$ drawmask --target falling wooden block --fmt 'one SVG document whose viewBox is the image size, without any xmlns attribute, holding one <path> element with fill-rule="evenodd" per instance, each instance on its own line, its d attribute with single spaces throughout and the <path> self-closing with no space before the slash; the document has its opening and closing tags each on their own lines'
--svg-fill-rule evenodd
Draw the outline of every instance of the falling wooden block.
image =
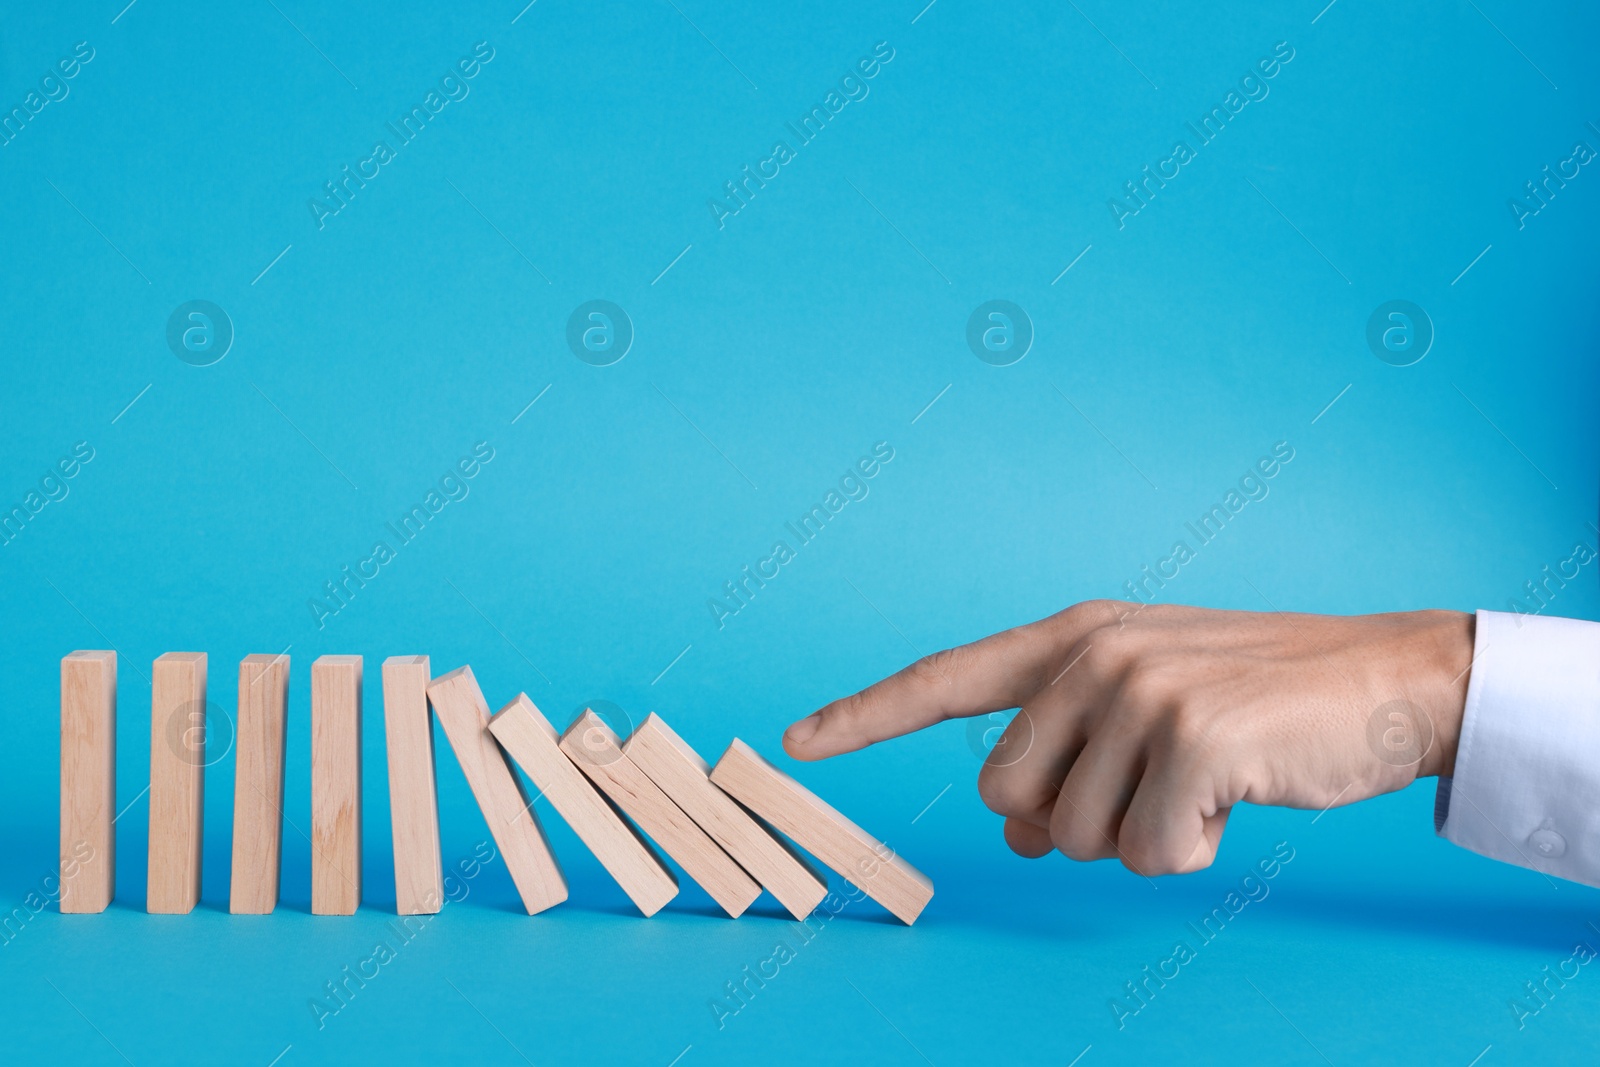
<svg viewBox="0 0 1600 1067">
<path fill-rule="evenodd" d="M 361 656 L 324 655 L 312 664 L 312 913 L 319 915 L 351 915 L 360 907 L 362 877 L 362 696 L 363 664 Z"/>
<path fill-rule="evenodd" d="M 529 801 L 498 742 L 488 729 L 488 708 L 471 668 L 465 665 L 432 681 L 427 689 L 429 698 L 529 915 L 563 902 L 568 896 L 567 884 Z"/>
<path fill-rule="evenodd" d="M 96 913 L 104 911 L 115 894 L 115 758 L 117 657 L 115 651 L 75 651 L 61 660 L 60 907 L 61 913 Z"/>
<path fill-rule="evenodd" d="M 149 795 L 149 858 L 147 888 L 147 912 L 154 914 L 188 914 L 200 898 L 204 776 L 207 725 L 206 706 L 207 656 L 203 653 L 167 653 L 154 660 L 152 675 L 151 777 Z"/>
<path fill-rule="evenodd" d="M 731 917 L 739 917 L 760 894 L 760 886 L 651 780 L 622 750 L 619 739 L 593 710 L 585 710 L 560 738 L 560 749 L 628 816 L 696 881 Z"/>
<path fill-rule="evenodd" d="M 723 849 L 778 900 L 795 918 L 804 920 L 827 895 L 827 883 L 820 874 L 712 782 L 707 763 L 662 720 L 652 712 L 623 745 L 623 751 L 679 807 Z"/>
<path fill-rule="evenodd" d="M 743 742 L 735 738 L 711 772 L 710 780 L 746 807 L 780 830 L 826 865 L 840 873 L 908 925 L 914 922 L 933 894 L 933 883 L 883 843 L 873 838 L 789 776 L 771 764 Z"/>
<path fill-rule="evenodd" d="M 397 913 L 403 915 L 438 913 L 444 899 L 433 738 L 427 692 L 431 676 L 428 656 L 394 656 L 383 661 L 382 676 Z"/>
<path fill-rule="evenodd" d="M 279 897 L 280 882 L 289 658 L 283 655 L 251 654 L 242 660 L 239 668 L 232 862 L 229 911 L 234 914 L 267 914 L 274 910 Z"/>
<path fill-rule="evenodd" d="M 638 832 L 622 818 L 561 750 L 557 731 L 524 693 L 519 695 L 491 718 L 489 729 L 612 876 L 646 917 L 654 914 L 678 893 L 677 881 Z"/>
</svg>

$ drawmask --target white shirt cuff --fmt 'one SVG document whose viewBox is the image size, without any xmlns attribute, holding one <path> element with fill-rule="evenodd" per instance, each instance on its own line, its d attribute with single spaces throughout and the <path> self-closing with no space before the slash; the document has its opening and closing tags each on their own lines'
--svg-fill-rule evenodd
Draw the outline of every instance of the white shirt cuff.
<svg viewBox="0 0 1600 1067">
<path fill-rule="evenodd" d="M 1435 810 L 1435 831 L 1453 843 L 1486 856 L 1577 882 L 1600 886 L 1600 622 L 1479 610 L 1476 614 L 1475 649 L 1453 777 L 1439 779 Z"/>
</svg>

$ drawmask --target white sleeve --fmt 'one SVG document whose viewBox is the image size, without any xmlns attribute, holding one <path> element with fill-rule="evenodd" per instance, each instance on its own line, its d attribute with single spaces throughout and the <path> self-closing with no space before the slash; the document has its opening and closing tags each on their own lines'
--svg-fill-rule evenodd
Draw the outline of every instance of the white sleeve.
<svg viewBox="0 0 1600 1067">
<path fill-rule="evenodd" d="M 1439 780 L 1435 809 L 1435 831 L 1453 843 L 1486 856 L 1577 882 L 1600 886 L 1600 622 L 1479 610 L 1476 614 L 1475 649 L 1453 777 Z"/>
</svg>

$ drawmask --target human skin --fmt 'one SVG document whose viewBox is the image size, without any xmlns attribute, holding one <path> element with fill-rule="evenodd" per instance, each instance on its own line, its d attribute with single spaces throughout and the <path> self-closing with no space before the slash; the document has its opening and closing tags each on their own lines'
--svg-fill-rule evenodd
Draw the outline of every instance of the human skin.
<svg viewBox="0 0 1600 1067">
<path fill-rule="evenodd" d="M 1422 611 L 1345 617 L 1087 601 L 1041 620 L 923 658 L 897 673 L 790 725 L 783 739 L 788 754 L 803 760 L 824 759 L 954 718 L 1020 708 L 978 773 L 978 792 L 988 808 L 1005 817 L 1004 840 L 1019 855 L 1038 858 L 1054 850 L 1083 861 L 1115 857 L 1141 875 L 1191 872 L 1212 864 L 1231 808 L 1238 802 L 1319 810 L 1402 789 L 1419 777 L 1452 774 L 1474 648 L 1474 616 L 1454 611 Z"/>
</svg>

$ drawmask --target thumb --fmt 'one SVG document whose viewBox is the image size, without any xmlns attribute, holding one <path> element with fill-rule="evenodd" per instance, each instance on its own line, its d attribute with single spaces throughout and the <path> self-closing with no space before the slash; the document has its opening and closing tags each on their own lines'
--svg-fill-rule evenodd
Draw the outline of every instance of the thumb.
<svg viewBox="0 0 1600 1067">
<path fill-rule="evenodd" d="M 1048 681 L 1047 672 L 1057 655 L 1061 633 L 1049 633 L 1041 623 L 1033 623 L 928 656 L 858 693 L 833 702 L 790 726 L 782 739 L 788 755 L 801 760 L 816 760 L 862 748 L 876 742 L 909 733 L 951 718 L 976 715 L 1020 706 Z"/>
</svg>

